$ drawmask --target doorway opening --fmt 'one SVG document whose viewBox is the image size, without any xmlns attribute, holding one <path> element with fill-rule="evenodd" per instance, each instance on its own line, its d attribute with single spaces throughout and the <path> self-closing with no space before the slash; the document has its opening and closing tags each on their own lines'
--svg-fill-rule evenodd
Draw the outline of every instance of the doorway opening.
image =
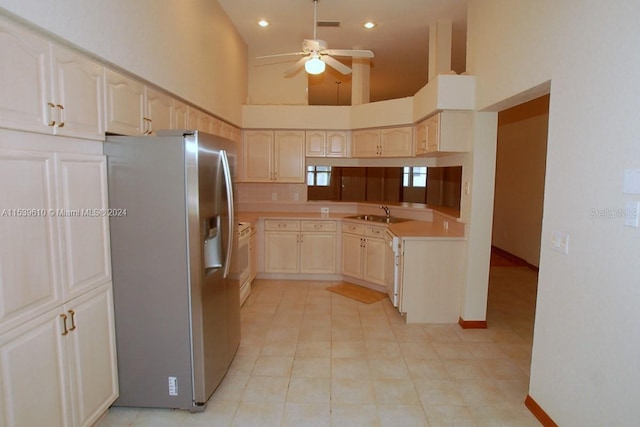
<svg viewBox="0 0 640 427">
<path fill-rule="evenodd" d="M 487 323 L 495 325 L 507 325 L 522 342 L 522 368 L 529 372 L 533 336 L 541 238 L 547 149 L 549 107 L 549 94 L 498 112 L 498 123 L 491 261 L 490 266 L 487 313 Z"/>
</svg>

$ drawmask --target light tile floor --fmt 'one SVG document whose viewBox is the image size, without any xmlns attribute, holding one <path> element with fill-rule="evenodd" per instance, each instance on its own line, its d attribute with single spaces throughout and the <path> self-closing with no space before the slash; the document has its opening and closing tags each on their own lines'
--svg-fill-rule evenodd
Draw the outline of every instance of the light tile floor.
<svg viewBox="0 0 640 427">
<path fill-rule="evenodd" d="M 387 300 L 368 305 L 325 291 L 328 282 L 256 280 L 252 293 L 242 309 L 242 341 L 236 357 L 227 375 L 202 413 L 191 414 L 186 411 L 113 407 L 100 423 L 98 427 L 144 426 L 261 426 L 456 426 L 539 426 L 538 422 L 524 406 L 528 387 L 537 276 L 535 272 L 523 267 L 491 267 L 488 309 L 488 330 L 463 330 L 456 324 L 407 324 Z"/>
</svg>

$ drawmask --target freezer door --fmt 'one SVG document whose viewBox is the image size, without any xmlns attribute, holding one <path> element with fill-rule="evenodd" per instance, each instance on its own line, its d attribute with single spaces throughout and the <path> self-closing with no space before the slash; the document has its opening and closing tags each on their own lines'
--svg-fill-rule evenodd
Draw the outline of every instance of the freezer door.
<svg viewBox="0 0 640 427">
<path fill-rule="evenodd" d="M 205 403 L 223 378 L 232 360 L 239 343 L 240 330 L 239 309 L 239 285 L 226 275 L 233 249 L 234 229 L 233 192 L 231 182 L 231 173 L 226 156 L 227 147 L 224 139 L 196 132 L 193 136 L 187 136 L 186 144 L 188 156 L 187 169 L 190 249 L 192 333 L 193 350 L 194 400 L 196 405 Z"/>
</svg>

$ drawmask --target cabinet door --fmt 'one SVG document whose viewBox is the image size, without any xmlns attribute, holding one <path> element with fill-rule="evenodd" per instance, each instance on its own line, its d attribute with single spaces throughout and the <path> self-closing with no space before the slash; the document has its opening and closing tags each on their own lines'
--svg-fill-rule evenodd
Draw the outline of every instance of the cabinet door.
<svg viewBox="0 0 640 427">
<path fill-rule="evenodd" d="M 51 129 L 48 125 L 54 111 L 48 105 L 51 100 L 51 91 L 48 80 L 49 72 L 49 43 L 17 26 L 0 19 L 0 55 L 3 59 L 0 63 L 0 127 L 22 130 L 29 130 L 37 132 L 50 133 Z"/>
<path fill-rule="evenodd" d="M 336 273 L 336 259 L 335 254 L 336 236 L 336 232 L 308 232 L 306 233 L 301 233 L 300 257 L 301 261 L 300 270 L 301 273 L 319 273 L 331 274 Z"/>
<path fill-rule="evenodd" d="M 363 279 L 370 282 L 382 285 L 384 285 L 385 275 L 385 246 L 384 239 L 367 237 L 365 243 L 364 265 L 363 274 Z"/>
<path fill-rule="evenodd" d="M 274 164 L 275 181 L 279 182 L 300 183 L 305 183 L 304 142 L 304 131 L 275 131 Z"/>
<path fill-rule="evenodd" d="M 345 131 L 326 131 L 326 147 L 325 152 L 327 157 L 347 157 L 347 149 L 348 133 Z"/>
<path fill-rule="evenodd" d="M 258 256 L 257 249 L 258 251 L 257 242 L 257 233 L 254 229 L 251 234 L 249 242 L 249 280 L 250 282 L 254 280 L 256 276 L 257 272 L 257 267 L 258 263 L 257 262 Z"/>
<path fill-rule="evenodd" d="M 426 152 L 429 153 L 438 151 L 439 147 L 439 141 L 440 137 L 439 128 L 439 119 L 440 115 L 438 114 L 431 117 L 425 121 L 426 129 Z"/>
<path fill-rule="evenodd" d="M 342 236 L 343 272 L 344 275 L 361 278 L 362 276 L 362 252 L 363 238 L 358 235 L 344 233 Z"/>
<path fill-rule="evenodd" d="M 272 182 L 274 135 L 272 131 L 245 131 L 243 142 L 243 177 L 245 182 Z"/>
<path fill-rule="evenodd" d="M 60 279 L 58 238 L 55 214 L 56 207 L 53 190 L 54 164 L 52 155 L 46 153 L 0 150 L 0 237 L 0 308 L 0 333 L 18 325 L 29 319 L 62 303 L 62 287 Z"/>
<path fill-rule="evenodd" d="M 202 132 L 213 134 L 214 132 L 214 118 L 211 116 L 205 113 L 201 112 L 197 129 Z"/>
<path fill-rule="evenodd" d="M 352 136 L 352 157 L 376 157 L 380 156 L 380 129 L 372 129 L 370 130 L 363 130 L 353 131 Z"/>
<path fill-rule="evenodd" d="M 412 132 L 412 126 L 406 126 L 404 127 L 390 128 L 382 129 L 381 132 L 382 157 L 413 157 L 412 147 L 413 145 Z"/>
<path fill-rule="evenodd" d="M 299 236 L 299 232 L 265 232 L 265 271 L 271 273 L 297 273 L 300 271 L 299 262 L 299 246 L 298 242 Z"/>
<path fill-rule="evenodd" d="M 60 316 L 61 310 L 55 309 L 46 313 L 0 337 L 0 411 L 0 426 L 57 426 L 62 427 L 72 425 L 70 394 L 70 386 L 68 376 L 66 337 L 61 335 L 64 330 Z"/>
<path fill-rule="evenodd" d="M 413 131 L 414 139 L 414 150 L 417 156 L 427 153 L 427 127 L 424 120 L 416 125 Z"/>
<path fill-rule="evenodd" d="M 73 393 L 73 402 L 75 422 L 75 426 L 91 426 L 105 412 L 118 396 L 118 390 L 112 293 L 110 282 L 96 290 L 86 294 L 72 301 L 65 305 L 65 312 L 69 317 L 68 322 L 69 328 L 75 327 L 66 337 L 68 347 L 70 374 Z"/>
<path fill-rule="evenodd" d="M 74 52 L 57 45 L 52 45 L 52 85 L 55 95 L 56 114 L 55 118 L 57 122 L 53 129 L 56 134 L 100 140 L 104 140 L 104 115 L 103 110 L 104 76 L 103 67 Z"/>
<path fill-rule="evenodd" d="M 195 130 L 198 129 L 199 123 L 200 112 L 196 108 L 190 107 L 188 109 L 188 120 L 187 129 Z"/>
<path fill-rule="evenodd" d="M 147 120 L 146 129 L 146 133 L 151 133 L 160 130 L 170 129 L 173 121 L 174 110 L 173 105 L 173 98 L 165 94 L 148 87 L 146 87 L 146 107 L 145 116 Z"/>
<path fill-rule="evenodd" d="M 56 154 L 56 171 L 59 194 L 58 207 L 69 214 L 58 217 L 62 244 L 65 288 L 69 296 L 77 295 L 106 282 L 110 279 L 109 221 L 106 168 L 106 158 L 101 155 L 88 155 Z M 114 206 L 113 215 L 124 215 L 123 211 Z"/>
<path fill-rule="evenodd" d="M 145 132 L 146 128 L 144 121 L 145 103 L 145 85 L 121 75 L 111 70 L 105 70 L 106 82 L 106 131 L 126 135 L 141 135 Z"/>
<path fill-rule="evenodd" d="M 174 99 L 174 112 L 173 121 L 171 129 L 181 129 L 181 130 L 189 128 L 188 123 L 188 106 L 185 104 Z"/>
<path fill-rule="evenodd" d="M 305 153 L 306 157 L 325 157 L 326 153 L 325 149 L 327 136 L 325 131 L 305 131 Z"/>
</svg>

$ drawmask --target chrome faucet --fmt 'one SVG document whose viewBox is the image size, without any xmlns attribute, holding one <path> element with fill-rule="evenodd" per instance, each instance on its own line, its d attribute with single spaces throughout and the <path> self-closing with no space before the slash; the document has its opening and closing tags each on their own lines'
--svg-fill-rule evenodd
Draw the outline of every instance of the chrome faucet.
<svg viewBox="0 0 640 427">
<path fill-rule="evenodd" d="M 381 205 L 380 208 L 384 210 L 386 215 L 386 218 L 389 219 L 391 215 L 390 214 L 390 209 L 385 205 Z"/>
</svg>

